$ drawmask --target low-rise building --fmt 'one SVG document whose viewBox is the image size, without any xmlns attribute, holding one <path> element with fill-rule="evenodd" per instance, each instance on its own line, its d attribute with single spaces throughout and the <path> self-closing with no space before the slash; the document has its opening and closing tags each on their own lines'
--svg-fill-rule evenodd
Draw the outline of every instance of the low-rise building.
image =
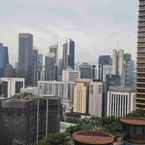
<svg viewBox="0 0 145 145">
<path fill-rule="evenodd" d="M 107 116 L 122 117 L 126 116 L 127 114 L 132 112 L 135 111 L 136 107 L 135 105 L 136 103 L 135 93 L 134 89 L 124 87 L 120 87 L 121 86 L 117 87 L 110 87 L 109 91 L 108 89 L 107 100 Z"/>
</svg>

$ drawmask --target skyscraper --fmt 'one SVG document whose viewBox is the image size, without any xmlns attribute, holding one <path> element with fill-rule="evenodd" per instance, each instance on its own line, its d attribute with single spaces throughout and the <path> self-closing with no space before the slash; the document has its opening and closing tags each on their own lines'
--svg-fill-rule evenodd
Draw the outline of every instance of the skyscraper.
<svg viewBox="0 0 145 145">
<path fill-rule="evenodd" d="M 63 69 L 68 69 L 66 68 L 71 67 L 73 70 L 75 66 L 75 42 L 72 40 L 70 39 L 66 41 L 63 45 Z"/>
<path fill-rule="evenodd" d="M 33 52 L 32 59 L 33 57 L 32 64 L 32 80 L 33 86 L 36 86 L 37 85 L 38 77 L 37 73 L 38 71 L 38 50 L 34 49 Z"/>
<path fill-rule="evenodd" d="M 49 48 L 49 53 L 53 53 L 54 54 L 56 63 L 57 63 L 58 57 L 58 45 L 51 45 Z"/>
<path fill-rule="evenodd" d="M 136 109 L 142 111 L 144 111 L 145 113 L 145 30 L 144 32 L 145 28 L 145 0 L 139 0 L 139 17 L 138 24 L 139 22 L 138 27 L 138 37 L 137 54 L 137 74 L 136 78 L 137 76 L 136 92 Z"/>
<path fill-rule="evenodd" d="M 69 44 L 68 42 L 69 48 L 69 55 L 68 64 L 73 70 L 75 66 L 75 42 L 73 40 L 69 39 Z"/>
<path fill-rule="evenodd" d="M 106 75 L 108 75 L 112 73 L 112 59 L 110 55 L 102 55 L 104 56 L 99 56 L 99 62 L 98 75 L 98 79 L 104 81 L 105 81 L 106 77 Z"/>
<path fill-rule="evenodd" d="M 80 78 L 83 79 L 93 79 L 93 66 L 87 63 L 82 63 L 82 65 L 81 63 L 79 67 L 80 73 Z"/>
<path fill-rule="evenodd" d="M 8 47 L 4 46 L 1 42 L 0 44 L 0 77 L 3 77 L 4 75 L 4 71 L 7 64 L 9 64 L 9 60 L 8 51 Z"/>
<path fill-rule="evenodd" d="M 48 81 L 52 80 L 56 80 L 56 76 L 57 74 L 56 70 L 55 55 L 53 53 L 49 53 L 48 56 L 45 57 L 45 79 Z"/>
<path fill-rule="evenodd" d="M 33 35 L 28 33 L 20 33 L 19 36 L 19 51 L 18 55 L 19 59 L 18 57 L 19 65 L 19 76 L 24 77 L 26 80 L 26 84 L 28 85 L 32 83 L 32 59 L 33 43 Z"/>
</svg>

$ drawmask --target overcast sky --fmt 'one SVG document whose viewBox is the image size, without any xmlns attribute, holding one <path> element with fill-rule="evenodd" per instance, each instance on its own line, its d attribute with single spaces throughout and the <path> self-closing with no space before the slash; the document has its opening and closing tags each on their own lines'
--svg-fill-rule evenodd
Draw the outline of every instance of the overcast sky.
<svg viewBox="0 0 145 145">
<path fill-rule="evenodd" d="M 97 63 L 97 56 L 103 54 L 111 54 L 113 49 L 118 47 L 130 52 L 133 54 L 135 59 L 136 45 L 137 19 L 137 0 L 0 0 L 0 42 L 2 42 L 9 47 L 10 60 L 13 64 L 17 61 L 18 45 L 18 40 L 17 42 L 19 32 L 28 32 L 34 34 L 34 45 L 42 52 L 46 54 L 48 50 L 48 46 L 55 43 L 59 43 L 59 52 L 61 56 L 61 45 L 66 38 L 72 38 L 76 43 L 76 55 L 77 61 L 84 62 L 82 61 L 87 61 L 91 63 Z"/>
</svg>

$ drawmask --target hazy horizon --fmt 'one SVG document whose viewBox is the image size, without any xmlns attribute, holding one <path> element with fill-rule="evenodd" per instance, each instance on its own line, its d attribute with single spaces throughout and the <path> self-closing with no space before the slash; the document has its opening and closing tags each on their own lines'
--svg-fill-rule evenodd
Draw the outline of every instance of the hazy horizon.
<svg viewBox="0 0 145 145">
<path fill-rule="evenodd" d="M 17 61 L 18 45 L 18 33 L 23 32 L 32 33 L 34 36 L 34 46 L 42 52 L 47 54 L 47 50 L 50 45 L 57 43 L 59 44 L 59 54 L 62 55 L 62 51 L 61 45 L 66 38 L 72 38 L 76 43 L 76 60 L 81 62 L 86 61 L 93 63 L 97 62 L 97 56 L 103 54 L 111 54 L 113 49 L 118 48 L 127 50 L 132 53 L 135 59 L 136 46 L 137 20 L 137 0 L 124 0 L 120 1 L 114 0 L 100 0 L 102 1 L 94 0 L 75 0 L 71 1 L 67 0 L 17 0 L 8 1 L 10 0 L 6 0 L 1 2 L 0 25 L 0 41 L 9 47 L 9 51 L 10 61 L 13 65 Z M 117 40 L 119 43 L 117 46 Z"/>
</svg>

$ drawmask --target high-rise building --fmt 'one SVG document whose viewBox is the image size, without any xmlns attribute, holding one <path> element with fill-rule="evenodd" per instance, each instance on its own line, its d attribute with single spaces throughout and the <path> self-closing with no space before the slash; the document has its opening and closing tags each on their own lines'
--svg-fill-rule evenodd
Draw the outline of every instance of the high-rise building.
<svg viewBox="0 0 145 145">
<path fill-rule="evenodd" d="M 75 42 L 73 40 L 69 39 L 68 45 L 69 49 L 69 56 L 68 60 L 68 64 L 73 70 L 75 67 Z"/>
<path fill-rule="evenodd" d="M 102 111 L 103 103 L 103 82 L 99 81 L 92 81 L 91 83 L 90 81 L 89 90 L 89 114 L 92 115 L 99 117 L 102 117 L 103 109 Z"/>
<path fill-rule="evenodd" d="M 37 96 L 34 97 L 30 95 L 28 95 L 24 97 L 20 93 L 19 97 L 10 98 L 12 99 L 1 100 L 0 111 L 0 130 L 4 130 L 0 132 L 0 143 L 3 145 L 28 145 L 37 144 L 42 138 L 47 137 L 49 133 L 54 133 L 59 132 L 60 126 L 60 103 L 59 99 L 54 96 L 37 97 Z"/>
<path fill-rule="evenodd" d="M 60 58 L 58 62 L 57 73 L 57 79 L 58 81 L 62 81 L 62 77 L 63 67 L 63 59 Z"/>
<path fill-rule="evenodd" d="M 33 35 L 28 33 L 20 33 L 19 36 L 19 50 L 18 48 L 19 52 L 18 54 L 19 68 L 19 75 L 20 77 L 24 77 L 26 80 L 26 84 L 28 85 L 32 84 L 32 60 L 33 44 Z"/>
<path fill-rule="evenodd" d="M 121 85 L 123 86 L 130 85 L 134 86 L 135 85 L 135 81 L 134 77 L 135 73 L 135 69 L 132 58 L 131 59 L 131 54 L 127 53 L 126 52 L 125 54 L 123 49 L 119 49 L 121 50 L 116 51 L 118 50 L 113 50 L 113 56 L 112 69 L 112 73 L 113 75 L 117 75 L 120 76 L 121 81 Z"/>
<path fill-rule="evenodd" d="M 38 50 L 34 49 L 33 51 L 32 58 L 33 56 L 32 61 L 32 80 L 33 86 L 37 86 L 38 76 L 37 77 L 38 63 Z"/>
<path fill-rule="evenodd" d="M 38 77 L 38 80 L 41 80 L 41 74 L 43 70 L 43 55 L 42 54 L 38 54 L 38 65 L 37 63 L 38 67 L 37 66 L 38 70 L 38 75 L 37 73 Z"/>
<path fill-rule="evenodd" d="M 118 54 L 117 50 L 114 49 L 113 51 L 112 60 L 112 74 L 114 75 L 118 75 Z"/>
<path fill-rule="evenodd" d="M 80 79 L 80 72 L 76 70 L 71 69 L 73 68 L 69 68 L 65 70 L 63 70 L 62 79 L 62 81 L 69 81 L 74 82 L 78 79 Z"/>
<path fill-rule="evenodd" d="M 57 62 L 55 62 L 57 65 L 58 57 L 58 45 L 52 45 L 50 46 L 49 47 L 49 53 L 53 53 L 55 57 L 55 61 Z"/>
<path fill-rule="evenodd" d="M 85 80 L 78 80 L 75 82 L 74 91 L 73 106 L 73 112 L 87 114 L 89 111 L 89 81 Z"/>
<path fill-rule="evenodd" d="M 53 53 L 49 53 L 48 56 L 45 57 L 45 79 L 48 81 L 52 80 L 56 80 L 57 73 L 56 66 L 55 55 Z"/>
<path fill-rule="evenodd" d="M 79 67 L 80 73 L 80 78 L 83 79 L 93 79 L 93 69 L 92 65 L 91 65 L 87 63 L 82 63 L 82 65 L 81 63 Z"/>
<path fill-rule="evenodd" d="M 101 65 L 112 65 L 112 59 L 110 55 L 101 55 L 100 57 L 99 55 L 99 60 L 98 64 Z"/>
<path fill-rule="evenodd" d="M 119 85 L 119 87 L 115 86 L 117 87 L 111 87 L 108 92 L 107 99 L 107 116 L 121 117 L 125 117 L 127 114 L 132 112 L 135 111 L 136 108 L 135 103 L 136 103 L 135 98 L 135 91 L 131 89 L 133 88 L 122 87 L 122 89 Z"/>
<path fill-rule="evenodd" d="M 136 104 L 137 110 L 139 110 L 145 112 L 145 30 L 144 32 L 145 26 L 145 0 L 139 0 L 139 12 L 138 29 L 138 37 L 137 54 L 137 74 L 136 78 L 137 76 L 136 89 Z"/>
<path fill-rule="evenodd" d="M 3 77 L 4 75 L 5 68 L 8 63 L 9 65 L 9 60 L 8 51 L 8 47 L 4 46 L 1 42 L 0 44 L 0 77 Z"/>
<path fill-rule="evenodd" d="M 7 78 L 14 77 L 15 77 L 15 70 L 12 65 L 8 64 L 7 64 L 5 68 L 4 75 L 4 77 L 9 77 Z"/>
<path fill-rule="evenodd" d="M 20 89 L 25 87 L 25 82 L 24 78 L 0 78 L 0 97 L 6 98 L 10 98 L 14 96 L 15 94 L 20 93 Z"/>
<path fill-rule="evenodd" d="M 75 42 L 72 40 L 70 39 L 66 41 L 63 45 L 63 69 L 68 69 L 66 68 L 71 67 L 73 70 L 75 67 Z"/>
<path fill-rule="evenodd" d="M 39 92 L 40 94 L 38 95 L 45 96 L 55 96 L 59 98 L 60 98 L 62 106 L 63 106 L 63 112 L 70 112 L 72 108 L 72 104 L 74 91 L 74 82 L 64 82 L 60 81 L 62 82 L 54 81 L 38 81 L 38 86 Z"/>
</svg>

